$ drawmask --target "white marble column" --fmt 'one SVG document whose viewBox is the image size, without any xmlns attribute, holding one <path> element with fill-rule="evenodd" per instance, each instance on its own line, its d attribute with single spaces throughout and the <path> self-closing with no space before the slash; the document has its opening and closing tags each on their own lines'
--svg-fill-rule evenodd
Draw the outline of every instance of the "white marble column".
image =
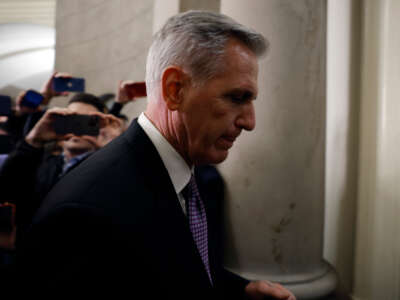
<svg viewBox="0 0 400 300">
<path fill-rule="evenodd" d="M 325 179 L 325 211 L 324 234 L 324 257 L 334 266 L 338 273 L 339 280 L 338 291 L 344 294 L 349 294 L 352 289 L 353 278 L 357 191 L 358 161 L 358 146 L 360 84 L 361 0 L 327 0 L 327 103 L 326 138 Z"/>
<path fill-rule="evenodd" d="M 164 24 L 168 18 L 178 13 L 190 10 L 204 10 L 216 12 L 220 12 L 220 0 L 154 0 L 154 13 L 153 32 L 157 32 Z"/>
<path fill-rule="evenodd" d="M 148 49 L 151 44 L 152 38 L 153 10 L 153 1 L 143 0 L 114 0 L 102 1 L 98 0 L 86 1 L 58 0 L 56 12 L 56 47 L 55 70 L 61 72 L 66 72 L 78 77 L 84 77 L 86 81 L 86 91 L 98 95 L 105 93 L 115 93 L 118 81 L 125 80 L 143 81 L 145 74 L 145 66 Z M 131 118 L 138 116 L 146 107 L 146 101 L 144 98 L 125 105 L 122 112 Z M 61 97 L 50 103 L 56 106 L 66 106 L 66 97 Z"/>
<path fill-rule="evenodd" d="M 359 169 L 358 216 L 357 220 L 354 283 L 353 298 L 361 300 L 387 300 L 400 299 L 400 153 L 399 149 L 400 141 L 400 36 L 398 32 L 400 25 L 400 2 L 396 0 L 364 0 L 363 5 L 363 21 L 361 102 Z"/>
<path fill-rule="evenodd" d="M 326 101 L 325 97 L 326 59 L 326 1 L 316 0 L 267 0 L 244 1 L 240 0 L 221 0 L 221 12 L 263 33 L 271 43 L 270 54 L 261 62 L 259 78 L 259 96 L 255 103 L 257 124 L 254 132 L 242 134 L 226 162 L 221 165 L 220 169 L 227 183 L 228 197 L 225 209 L 226 249 L 226 267 L 250 279 L 266 279 L 281 282 L 294 292 L 299 299 L 314 299 L 329 294 L 336 287 L 336 275 L 332 268 L 322 259 L 324 212 L 324 186 Z"/>
</svg>

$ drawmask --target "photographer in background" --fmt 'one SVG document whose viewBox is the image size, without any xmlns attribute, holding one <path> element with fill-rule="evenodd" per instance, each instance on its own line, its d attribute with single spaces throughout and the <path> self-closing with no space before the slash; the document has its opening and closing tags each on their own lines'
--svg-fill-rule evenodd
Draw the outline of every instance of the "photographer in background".
<svg viewBox="0 0 400 300">
<path fill-rule="evenodd" d="M 12 136 L 9 134 L 6 122 L 0 122 L 0 169 L 1 169 L 4 162 L 8 156 L 8 152 L 9 153 L 13 150 L 15 146 L 15 142 Z"/>
<path fill-rule="evenodd" d="M 58 92 L 54 90 L 53 85 L 55 78 L 71 78 L 69 74 L 57 72 L 54 72 L 48 80 L 44 84 L 40 92 L 29 90 L 20 92 L 16 99 L 16 104 L 4 125 L 15 143 L 24 137 L 42 116 L 46 109 L 52 98 L 58 96 L 68 96 L 69 92 L 66 91 L 62 92 Z"/>
<path fill-rule="evenodd" d="M 90 94 L 81 93 L 75 95 L 69 102 L 67 108 L 52 108 L 47 110 L 42 117 L 19 144 L 6 160 L 0 173 L 0 186 L 2 202 L 7 201 L 17 204 L 18 241 L 25 229 L 30 223 L 32 218 L 44 197 L 59 179 L 79 164 L 91 154 L 108 143 L 114 138 L 122 133 L 122 123 L 114 116 L 102 113 L 106 110 L 103 103 L 95 96 Z M 95 116 L 99 122 L 92 125 L 98 128 L 98 134 L 93 135 L 93 128 L 85 128 L 90 126 L 90 118 L 88 123 L 76 123 L 81 119 L 73 117 L 78 115 Z M 91 135 L 77 135 L 72 132 L 56 132 L 56 124 L 76 130 L 81 133 L 87 129 Z M 59 143 L 62 149 L 62 155 L 55 155 L 46 151 L 48 143 Z M 67 117 L 64 121 L 60 123 L 60 116 Z M 68 119 L 73 121 L 68 123 Z"/>
</svg>

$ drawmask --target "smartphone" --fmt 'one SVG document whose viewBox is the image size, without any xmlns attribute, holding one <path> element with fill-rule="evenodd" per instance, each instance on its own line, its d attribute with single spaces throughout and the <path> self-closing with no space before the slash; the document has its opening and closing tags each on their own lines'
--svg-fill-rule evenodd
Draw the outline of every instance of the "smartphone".
<svg viewBox="0 0 400 300">
<path fill-rule="evenodd" d="M 65 77 L 55 77 L 53 80 L 53 90 L 57 92 L 71 91 L 72 92 L 84 92 L 85 90 L 85 79 L 83 78 L 79 78 L 69 77 L 71 78 Z"/>
<path fill-rule="evenodd" d="M 64 134 L 71 133 L 78 136 L 85 135 L 96 136 L 99 134 L 100 126 L 100 120 L 98 116 L 92 115 L 56 115 L 54 123 L 53 122 L 54 129 L 57 134 Z"/>
<path fill-rule="evenodd" d="M 146 85 L 145 82 L 134 82 L 136 83 L 129 84 L 127 85 L 127 89 L 128 95 L 130 98 L 139 97 L 146 97 L 147 95 Z"/>
<path fill-rule="evenodd" d="M 11 113 L 11 97 L 3 95 L 0 95 L 0 116 L 9 116 Z"/>
<path fill-rule="evenodd" d="M 5 203 L 0 204 L 0 232 L 6 233 L 10 233 L 13 229 L 15 224 L 15 205 L 7 202 Z"/>
<path fill-rule="evenodd" d="M 44 98 L 43 95 L 33 90 L 27 90 L 21 102 L 21 105 L 24 106 L 35 109 L 36 108 L 41 104 Z"/>
</svg>

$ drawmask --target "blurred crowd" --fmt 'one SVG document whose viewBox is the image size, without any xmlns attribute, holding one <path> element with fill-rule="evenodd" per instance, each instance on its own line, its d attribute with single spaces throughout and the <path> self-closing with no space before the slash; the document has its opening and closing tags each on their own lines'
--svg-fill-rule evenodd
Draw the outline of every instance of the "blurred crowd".
<svg viewBox="0 0 400 300">
<path fill-rule="evenodd" d="M 21 92 L 14 101 L 6 95 L 0 95 L 0 274 L 7 276 L 13 271 L 18 243 L 24 238 L 24 234 L 31 224 L 32 218 L 50 189 L 64 176 L 88 157 L 120 135 L 128 127 L 128 117 L 120 112 L 125 104 L 138 98 L 146 96 L 145 82 L 122 81 L 118 82 L 115 94 L 105 94 L 97 96 L 84 91 L 84 79 L 72 77 L 70 74 L 54 72 L 44 85 L 40 91 L 29 90 Z M 68 98 L 68 105 L 64 107 L 57 107 L 50 104 L 53 98 L 59 96 Z"/>
</svg>

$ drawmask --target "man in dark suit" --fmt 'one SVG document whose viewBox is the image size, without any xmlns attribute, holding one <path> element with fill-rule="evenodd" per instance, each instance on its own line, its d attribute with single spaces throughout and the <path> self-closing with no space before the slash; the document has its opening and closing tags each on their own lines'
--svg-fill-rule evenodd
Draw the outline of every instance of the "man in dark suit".
<svg viewBox="0 0 400 300">
<path fill-rule="evenodd" d="M 259 34 L 220 14 L 192 11 L 172 17 L 155 37 L 148 56 L 146 81 L 148 94 L 147 110 L 118 138 L 94 154 L 64 177 L 49 194 L 35 219 L 28 241 L 20 258 L 24 283 L 29 285 L 31 293 L 94 299 L 101 296 L 110 295 L 115 299 L 262 299 L 267 296 L 279 299 L 295 299 L 291 293 L 279 285 L 265 281 L 251 282 L 224 269 L 217 253 L 214 216 L 209 201 L 213 198 L 199 192 L 193 174 L 193 166 L 222 162 L 242 130 L 251 130 L 256 126 L 253 102 L 257 95 L 258 58 L 267 50 L 267 41 Z"/>
</svg>

